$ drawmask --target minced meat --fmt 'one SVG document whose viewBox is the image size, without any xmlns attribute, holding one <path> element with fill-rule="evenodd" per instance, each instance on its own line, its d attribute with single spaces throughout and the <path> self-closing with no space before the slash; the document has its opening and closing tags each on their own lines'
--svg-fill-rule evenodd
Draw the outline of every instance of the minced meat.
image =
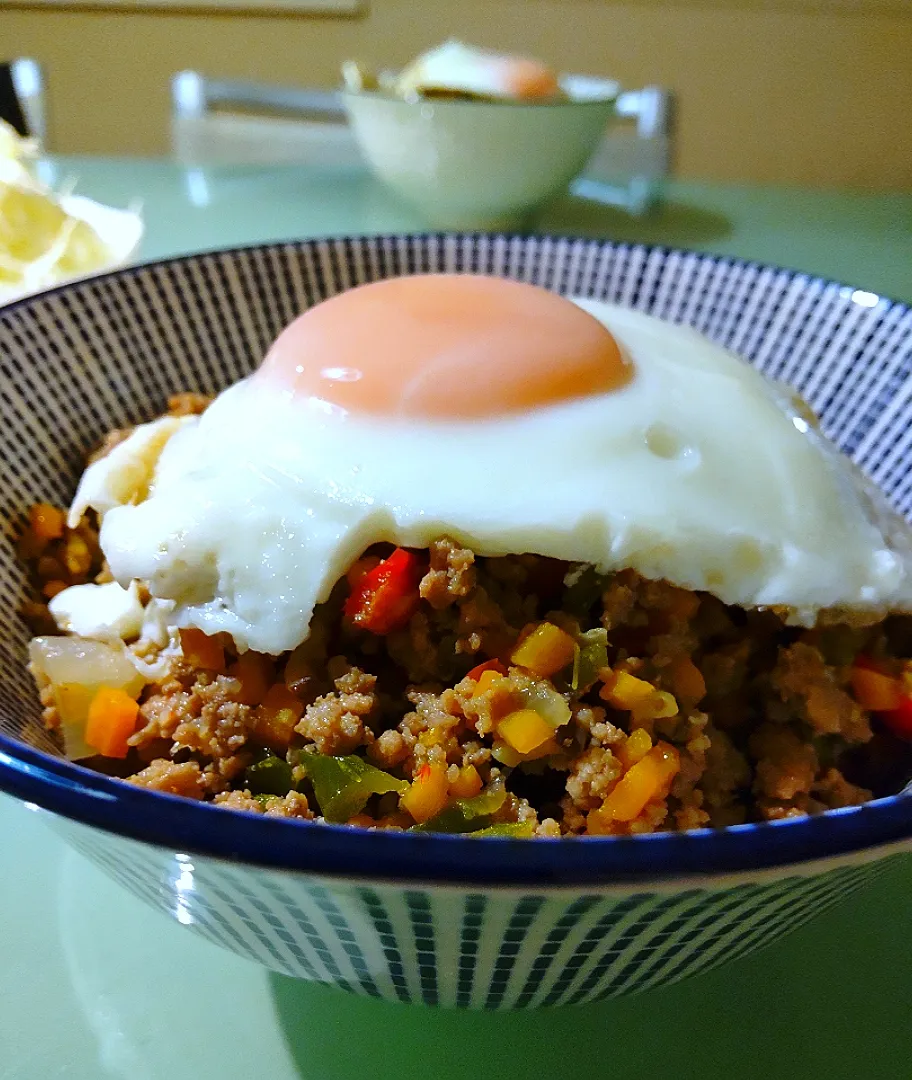
<svg viewBox="0 0 912 1080">
<path fill-rule="evenodd" d="M 409 828 L 457 806 L 488 806 L 479 819 L 486 827 L 539 836 L 629 834 L 781 819 L 863 802 L 883 791 L 881 773 L 900 785 L 912 777 L 912 750 L 854 695 L 852 673 L 857 657 L 874 657 L 898 678 L 910 672 L 911 619 L 895 619 L 870 627 L 793 628 L 776 612 L 733 609 L 712 596 L 645 579 L 630 571 L 598 576 L 593 569 L 531 555 L 483 558 L 451 538 L 440 537 L 427 550 L 413 610 L 404 624 L 381 636 L 359 627 L 343 614 L 345 580 L 315 615 L 310 639 L 291 655 L 254 658 L 263 685 L 251 691 L 230 638 L 224 641 L 222 669 L 196 669 L 178 654 L 140 697 L 140 717 L 122 772 L 137 785 L 234 809 L 299 819 L 328 817 L 317 765 L 331 758 L 372 777 L 343 820 L 362 827 Z M 24 536 L 23 547 L 38 594 L 104 574 L 95 526 L 89 521 L 45 544 Z M 517 647 L 544 626 L 555 641 L 573 646 L 556 671 L 518 662 Z M 52 687 L 40 689 L 46 725 L 59 725 Z M 192 394 L 172 403 L 175 414 L 200 411 L 206 400 Z M 368 553 L 374 564 L 390 552 L 381 544 Z"/>
</svg>

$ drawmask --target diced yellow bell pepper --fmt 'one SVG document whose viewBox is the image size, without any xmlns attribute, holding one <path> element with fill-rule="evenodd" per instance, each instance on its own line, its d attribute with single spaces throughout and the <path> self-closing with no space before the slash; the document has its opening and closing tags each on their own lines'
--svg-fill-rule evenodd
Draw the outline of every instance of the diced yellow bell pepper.
<svg viewBox="0 0 912 1080">
<path fill-rule="evenodd" d="M 600 697 L 616 708 L 631 711 L 639 705 L 646 703 L 656 692 L 655 688 L 651 683 L 623 671 L 613 672 L 600 691 Z"/>
<path fill-rule="evenodd" d="M 520 709 L 509 714 L 497 723 L 497 733 L 506 743 L 519 753 L 525 755 L 535 750 L 554 735 L 554 728 L 533 709 Z"/>
<path fill-rule="evenodd" d="M 485 670 L 480 676 L 472 692 L 472 697 L 475 698 L 491 690 L 495 684 L 505 677 L 495 670 Z"/>
<path fill-rule="evenodd" d="M 499 763 L 511 768 L 515 767 L 524 762 L 535 761 L 561 752 L 562 748 L 555 738 L 551 738 L 526 754 L 520 754 L 503 740 L 495 740 L 492 749 L 492 755 Z"/>
<path fill-rule="evenodd" d="M 483 786 L 482 780 L 474 765 L 468 765 L 460 768 L 456 779 L 449 784 L 449 794 L 460 799 L 472 798 L 480 792 Z"/>
<path fill-rule="evenodd" d="M 600 691 L 600 697 L 615 708 L 630 711 L 637 720 L 642 722 L 675 715 L 680 710 L 677 701 L 673 695 L 664 691 L 657 690 L 651 683 L 623 671 L 613 672 Z"/>
<path fill-rule="evenodd" d="M 445 766 L 435 763 L 429 763 L 422 766 L 402 797 L 399 804 L 417 823 L 422 823 L 437 815 L 444 807 L 448 799 L 449 789 Z"/>
<path fill-rule="evenodd" d="M 574 638 L 557 626 L 548 622 L 542 622 L 516 646 L 511 656 L 512 663 L 542 677 L 548 677 L 568 666 L 573 660 L 577 646 Z"/>
<path fill-rule="evenodd" d="M 627 770 L 644 757 L 652 748 L 652 739 L 646 730 L 642 728 L 637 728 L 617 747 L 612 749 Z"/>
<path fill-rule="evenodd" d="M 601 807 L 590 813 L 596 816 L 595 825 L 613 822 L 631 822 L 639 816 L 648 803 L 667 794 L 672 780 L 680 768 L 680 758 L 677 750 L 669 744 L 660 742 L 626 772 L 602 803 Z"/>
<path fill-rule="evenodd" d="M 656 690 L 650 698 L 633 708 L 632 713 L 634 719 L 641 722 L 674 716 L 678 713 L 679 707 L 676 698 L 668 692 Z"/>
</svg>

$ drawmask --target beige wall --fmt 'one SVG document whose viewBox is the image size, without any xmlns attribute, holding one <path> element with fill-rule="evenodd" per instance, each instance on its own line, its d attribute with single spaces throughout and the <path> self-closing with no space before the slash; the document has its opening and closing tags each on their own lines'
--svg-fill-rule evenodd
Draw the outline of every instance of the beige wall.
<svg viewBox="0 0 912 1080">
<path fill-rule="evenodd" d="M 340 60 L 352 56 L 383 64 L 399 64 L 420 49 L 451 34 L 487 46 L 529 51 L 562 67 L 614 75 L 630 86 L 652 81 L 677 89 L 680 100 L 679 171 L 683 176 L 803 183 L 834 187 L 894 190 L 912 187 L 912 4 L 855 0 L 857 11 L 834 10 L 836 0 L 820 0 L 817 9 L 803 0 L 720 0 L 708 6 L 683 0 L 612 4 L 609 0 L 367 0 L 368 14 L 358 18 L 270 17 L 4 8 L 0 16 L 2 51 L 9 56 L 32 55 L 45 64 L 49 85 L 50 141 L 54 150 L 158 155 L 167 151 L 168 78 L 188 66 L 210 73 L 319 85 L 333 85 Z"/>
</svg>

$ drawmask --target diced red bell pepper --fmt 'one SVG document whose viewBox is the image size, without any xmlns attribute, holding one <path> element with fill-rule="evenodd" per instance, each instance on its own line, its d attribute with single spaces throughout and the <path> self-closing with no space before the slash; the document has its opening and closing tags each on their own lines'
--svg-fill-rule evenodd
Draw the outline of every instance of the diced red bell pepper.
<svg viewBox="0 0 912 1080">
<path fill-rule="evenodd" d="M 507 676 L 507 668 L 502 662 L 496 659 L 492 659 L 479 664 L 473 668 L 467 673 L 466 678 L 469 678 L 477 682 L 481 675 L 486 671 L 493 671 L 500 675 Z"/>
<path fill-rule="evenodd" d="M 912 696 L 904 695 L 896 708 L 880 714 L 885 725 L 896 735 L 905 739 L 912 739 Z"/>
<path fill-rule="evenodd" d="M 389 557 L 364 573 L 353 587 L 344 607 L 345 614 L 357 627 L 381 635 L 388 634 L 405 626 L 419 604 L 419 587 L 424 565 L 418 554 L 399 547 Z"/>
</svg>

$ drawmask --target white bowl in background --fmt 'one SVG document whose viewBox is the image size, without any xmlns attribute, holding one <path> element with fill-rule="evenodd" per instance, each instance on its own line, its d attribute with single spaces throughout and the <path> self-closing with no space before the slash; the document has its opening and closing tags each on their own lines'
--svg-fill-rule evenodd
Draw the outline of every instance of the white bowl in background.
<svg viewBox="0 0 912 1080">
<path fill-rule="evenodd" d="M 342 97 L 354 135 L 370 168 L 381 181 L 420 213 L 431 227 L 454 229 L 506 228 L 520 225 L 552 198 L 561 193 L 584 168 L 615 116 L 616 85 L 597 79 L 600 96 L 593 96 L 592 86 L 580 87 L 569 76 L 565 83 L 573 96 L 569 101 L 529 104 L 439 98 L 406 100 L 375 91 L 343 92 Z"/>
</svg>

